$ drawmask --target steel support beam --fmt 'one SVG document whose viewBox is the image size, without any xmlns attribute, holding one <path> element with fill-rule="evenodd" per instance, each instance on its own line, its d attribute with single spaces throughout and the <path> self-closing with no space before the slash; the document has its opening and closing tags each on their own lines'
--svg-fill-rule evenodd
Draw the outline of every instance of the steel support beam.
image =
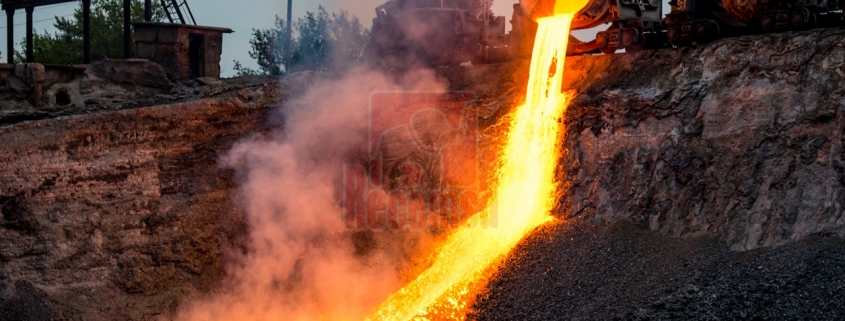
<svg viewBox="0 0 845 321">
<path fill-rule="evenodd" d="M 26 30 L 25 41 L 26 45 L 25 52 L 26 57 L 25 58 L 27 63 L 34 63 L 34 48 L 33 19 L 34 7 L 25 7 L 26 17 Z"/>
<path fill-rule="evenodd" d="M 14 17 L 15 9 L 6 9 L 7 27 L 6 25 L 7 31 L 7 64 L 14 64 L 15 53 L 14 40 Z"/>
<path fill-rule="evenodd" d="M 151 22 L 153 17 L 153 15 L 152 0 L 144 0 L 144 16 L 145 22 Z"/>
<path fill-rule="evenodd" d="M 82 25 L 83 33 L 83 63 L 87 64 L 91 62 L 91 0 L 82 0 L 82 11 L 83 27 Z"/>
<path fill-rule="evenodd" d="M 131 25 L 132 21 L 131 14 L 131 0 L 123 0 L 123 58 L 131 58 L 132 54 L 132 46 L 131 42 L 132 36 Z"/>
<path fill-rule="evenodd" d="M 23 9 L 29 7 L 37 7 L 70 2 L 76 2 L 80 0 L 25 0 L 20 0 L 18 1 L 1 1 L 3 10 L 14 9 Z"/>
<path fill-rule="evenodd" d="M 171 5 L 173 9 L 177 15 L 181 24 L 187 24 L 186 20 L 182 12 L 181 7 L 178 2 L 177 0 L 170 0 Z"/>
<path fill-rule="evenodd" d="M 285 47 L 284 52 L 285 56 L 283 59 L 284 62 L 290 56 L 292 47 L 292 34 L 293 4 L 293 0 L 288 0 L 287 7 L 287 24 L 285 32 L 286 33 L 285 38 Z M 287 70 L 287 65 L 285 67 Z"/>
<path fill-rule="evenodd" d="M 197 25 L 195 18 L 190 7 L 187 3 L 188 2 L 183 2 L 183 3 L 188 14 L 188 16 L 191 20 L 191 22 L 193 25 Z"/>
</svg>

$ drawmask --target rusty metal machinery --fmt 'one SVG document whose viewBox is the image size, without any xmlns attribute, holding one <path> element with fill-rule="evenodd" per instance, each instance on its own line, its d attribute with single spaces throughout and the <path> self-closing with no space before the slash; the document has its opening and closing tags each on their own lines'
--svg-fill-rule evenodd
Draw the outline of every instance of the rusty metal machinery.
<svg viewBox="0 0 845 321">
<path fill-rule="evenodd" d="M 507 59 L 508 43 L 506 33 L 506 21 L 504 17 L 495 17 L 489 9 L 489 2 L 482 0 L 392 0 L 377 8 L 372 28 L 370 41 L 365 51 L 365 58 L 373 63 L 389 67 L 402 67 L 420 64 L 433 65 L 444 65 L 457 64 L 469 61 L 490 61 Z"/>
<path fill-rule="evenodd" d="M 592 0 L 574 19 L 573 30 L 589 29 L 600 25 L 609 24 L 607 30 L 598 32 L 596 38 L 588 42 L 574 41 L 570 48 L 570 54 L 607 53 L 621 49 L 632 50 L 652 48 L 688 46 L 708 42 L 716 39 L 747 34 L 774 32 L 840 25 L 842 24 L 845 1 L 839 0 L 674 0 L 670 1 L 671 11 L 664 16 L 662 0 Z M 532 18 L 549 14 L 550 6 L 554 5 L 554 0 L 522 0 L 522 6 Z"/>
<path fill-rule="evenodd" d="M 671 0 L 669 12 L 664 12 L 664 0 L 591 0 L 573 19 L 573 31 L 605 26 L 604 30 L 597 32 L 595 39 L 583 42 L 572 36 L 568 54 L 612 53 L 622 49 L 632 51 L 655 48 L 694 46 L 721 38 L 742 35 L 842 25 L 845 0 Z M 514 6 L 511 33 L 505 34 L 505 17 L 494 17 L 483 0 L 391 0 L 378 8 L 369 44 L 366 51 L 370 61 L 389 66 L 403 66 L 419 63 L 431 65 L 453 65 L 469 61 L 482 63 L 529 56 L 538 18 L 552 14 L 556 0 L 522 0 Z"/>
<path fill-rule="evenodd" d="M 678 46 L 710 41 L 715 39 L 746 34 L 776 32 L 842 25 L 843 19 L 843 10 L 845 2 L 837 0 L 676 0 L 672 2 L 672 10 L 664 20 L 664 24 L 670 44 Z"/>
</svg>

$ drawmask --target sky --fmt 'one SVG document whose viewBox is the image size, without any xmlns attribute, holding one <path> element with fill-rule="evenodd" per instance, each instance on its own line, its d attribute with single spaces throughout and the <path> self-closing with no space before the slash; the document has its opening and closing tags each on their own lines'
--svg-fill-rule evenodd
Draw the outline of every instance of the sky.
<svg viewBox="0 0 845 321">
<path fill-rule="evenodd" d="M 255 63 L 249 56 L 249 42 L 252 30 L 272 27 L 276 15 L 286 16 L 286 0 L 243 0 L 239 1 L 223 0 L 188 0 L 199 25 L 226 27 L 233 29 L 235 33 L 224 36 L 224 47 L 222 61 L 222 69 L 225 75 L 232 75 L 233 60 L 237 60 L 247 67 L 256 67 Z M 294 17 L 299 17 L 308 11 L 314 11 L 321 5 L 331 12 L 344 10 L 359 18 L 365 26 L 369 26 L 375 14 L 373 9 L 387 0 L 294 0 Z M 54 17 L 71 15 L 74 9 L 79 6 L 79 2 L 67 3 L 36 8 L 34 15 L 34 26 L 35 32 L 51 31 Z M 15 33 L 16 43 L 20 43 L 25 33 L 25 13 L 20 9 L 15 15 Z M 494 0 L 494 10 L 500 15 L 510 16 L 513 4 L 517 0 Z M 2 62 L 6 62 L 6 14 L 0 14 L 0 51 L 2 51 Z"/>
</svg>

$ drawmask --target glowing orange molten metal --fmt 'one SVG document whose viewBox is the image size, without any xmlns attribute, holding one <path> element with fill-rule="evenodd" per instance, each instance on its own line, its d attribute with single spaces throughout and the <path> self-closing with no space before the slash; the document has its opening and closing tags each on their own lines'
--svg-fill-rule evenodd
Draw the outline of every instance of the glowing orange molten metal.
<svg viewBox="0 0 845 321">
<path fill-rule="evenodd" d="M 486 209 L 471 218 L 451 235 L 440 248 L 431 266 L 409 284 L 392 295 L 370 316 L 370 320 L 399 321 L 426 320 L 428 315 L 451 318 L 464 318 L 465 311 L 446 312 L 436 310 L 438 306 L 466 307 L 462 303 L 471 285 L 479 280 L 533 230 L 551 220 L 550 212 L 556 201 L 555 171 L 560 156 L 559 141 L 562 131 L 561 118 L 567 106 L 565 95 L 562 90 L 567 45 L 572 17 L 587 0 L 577 0 L 556 6 L 557 15 L 540 19 L 533 52 L 526 101 L 514 113 L 506 145 L 502 153 L 502 164 L 498 171 L 497 188 Z M 581 5 L 572 4 L 579 1 Z"/>
</svg>

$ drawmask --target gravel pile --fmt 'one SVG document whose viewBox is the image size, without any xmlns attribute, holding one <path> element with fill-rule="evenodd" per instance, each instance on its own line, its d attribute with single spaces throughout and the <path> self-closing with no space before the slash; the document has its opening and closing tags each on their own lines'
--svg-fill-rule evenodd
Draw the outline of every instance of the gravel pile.
<svg viewBox="0 0 845 321">
<path fill-rule="evenodd" d="M 478 298 L 471 318 L 481 321 L 510 320 L 845 320 L 845 239 L 821 235 L 788 246 L 744 252 L 732 252 L 720 241 L 701 239 L 686 240 L 669 238 L 628 223 L 621 223 L 611 226 L 599 226 L 583 223 L 562 223 L 546 227 L 524 242 L 489 284 L 487 291 Z"/>
</svg>

